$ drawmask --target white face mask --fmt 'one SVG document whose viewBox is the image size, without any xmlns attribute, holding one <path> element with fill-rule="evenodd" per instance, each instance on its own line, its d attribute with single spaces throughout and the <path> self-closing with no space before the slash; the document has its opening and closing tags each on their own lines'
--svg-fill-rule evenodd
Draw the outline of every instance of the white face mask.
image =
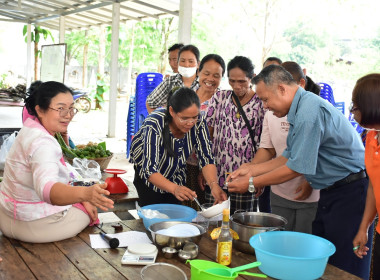
<svg viewBox="0 0 380 280">
<path fill-rule="evenodd" d="M 179 66 L 178 69 L 179 74 L 180 74 L 184 77 L 189 78 L 195 75 L 196 71 L 197 71 L 197 67 L 185 67 Z"/>
</svg>

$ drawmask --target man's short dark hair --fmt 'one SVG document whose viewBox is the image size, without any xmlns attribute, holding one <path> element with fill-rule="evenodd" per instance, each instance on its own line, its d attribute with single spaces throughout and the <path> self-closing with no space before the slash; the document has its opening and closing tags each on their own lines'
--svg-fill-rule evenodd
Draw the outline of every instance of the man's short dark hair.
<svg viewBox="0 0 380 280">
<path fill-rule="evenodd" d="M 276 61 L 280 66 L 282 64 L 282 60 L 276 57 L 268 57 L 263 64 L 263 67 L 267 61 Z"/>
<path fill-rule="evenodd" d="M 168 49 L 168 53 L 172 51 L 174 51 L 183 47 L 185 45 L 181 43 L 176 44 L 178 43 L 175 44 L 173 45 Z"/>
<path fill-rule="evenodd" d="M 296 82 L 293 78 L 291 74 L 283 67 L 279 65 L 270 65 L 266 67 L 262 69 L 262 70 L 258 75 L 253 78 L 253 84 L 257 84 L 261 81 L 263 81 L 265 85 L 270 86 L 272 86 L 276 84 L 283 83 L 289 85 L 296 84 Z"/>
</svg>

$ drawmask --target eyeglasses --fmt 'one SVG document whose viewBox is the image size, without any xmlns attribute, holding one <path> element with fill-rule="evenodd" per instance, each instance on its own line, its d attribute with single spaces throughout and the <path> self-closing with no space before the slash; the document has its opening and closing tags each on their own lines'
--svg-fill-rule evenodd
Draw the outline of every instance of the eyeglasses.
<svg viewBox="0 0 380 280">
<path fill-rule="evenodd" d="M 181 123 L 191 124 L 195 124 L 198 121 L 199 117 L 199 116 L 193 118 L 183 119 L 177 115 L 178 118 Z"/>
<path fill-rule="evenodd" d="M 350 113 L 354 113 L 357 109 L 358 111 L 358 107 L 354 107 L 353 103 L 351 103 L 348 109 Z"/>
<path fill-rule="evenodd" d="M 69 113 L 72 118 L 78 111 L 78 109 L 76 108 L 72 108 L 66 109 L 62 108 L 56 109 L 49 107 L 49 109 L 59 112 L 59 116 L 61 117 L 65 117 Z"/>
</svg>

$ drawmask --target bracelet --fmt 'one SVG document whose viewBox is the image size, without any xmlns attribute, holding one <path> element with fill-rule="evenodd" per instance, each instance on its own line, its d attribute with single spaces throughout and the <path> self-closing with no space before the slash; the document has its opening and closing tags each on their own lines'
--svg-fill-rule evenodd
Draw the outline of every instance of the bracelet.
<svg viewBox="0 0 380 280">
<path fill-rule="evenodd" d="M 215 181 L 213 181 L 209 183 L 208 184 L 211 190 L 211 185 L 215 183 L 217 184 L 217 182 Z"/>
</svg>

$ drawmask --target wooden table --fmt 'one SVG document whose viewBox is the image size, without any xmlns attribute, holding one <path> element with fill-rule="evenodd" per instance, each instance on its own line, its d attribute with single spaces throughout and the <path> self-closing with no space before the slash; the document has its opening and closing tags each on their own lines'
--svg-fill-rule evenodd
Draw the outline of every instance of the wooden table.
<svg viewBox="0 0 380 280">
<path fill-rule="evenodd" d="M 23 279 L 51 279 L 55 280 L 62 279 L 100 279 L 104 280 L 111 279 L 123 279 L 136 280 L 141 279 L 140 272 L 143 266 L 121 265 L 121 259 L 126 249 L 124 248 L 110 249 L 91 249 L 89 234 L 97 233 L 101 230 L 97 227 L 88 227 L 76 237 L 54 243 L 36 244 L 22 242 L 12 239 L 7 238 L 0 233 L 0 256 L 4 259 L 0 264 L 0 279 L 10 279 L 14 280 Z M 205 236 L 199 244 L 200 248 L 199 259 L 210 260 L 214 261 L 216 246 L 216 242 Z M 341 279 L 348 280 L 361 279 L 328 264 L 325 273 L 321 279 L 328 280 L 334 280 Z M 187 275 L 190 280 L 190 265 L 183 262 L 176 256 L 171 259 L 166 259 L 160 251 L 155 262 L 164 262 L 173 264 L 182 269 Z M 231 267 L 234 267 L 255 261 L 255 257 L 233 250 L 232 264 Z M 123 231 L 128 231 L 132 230 L 145 231 L 144 227 L 141 220 L 122 220 Z M 114 229 L 111 224 L 106 224 L 100 229 L 107 233 L 114 233 Z M 241 276 L 236 279 L 262 279 L 246 276 Z M 255 268 L 248 271 L 260 273 L 259 269 Z"/>
</svg>

